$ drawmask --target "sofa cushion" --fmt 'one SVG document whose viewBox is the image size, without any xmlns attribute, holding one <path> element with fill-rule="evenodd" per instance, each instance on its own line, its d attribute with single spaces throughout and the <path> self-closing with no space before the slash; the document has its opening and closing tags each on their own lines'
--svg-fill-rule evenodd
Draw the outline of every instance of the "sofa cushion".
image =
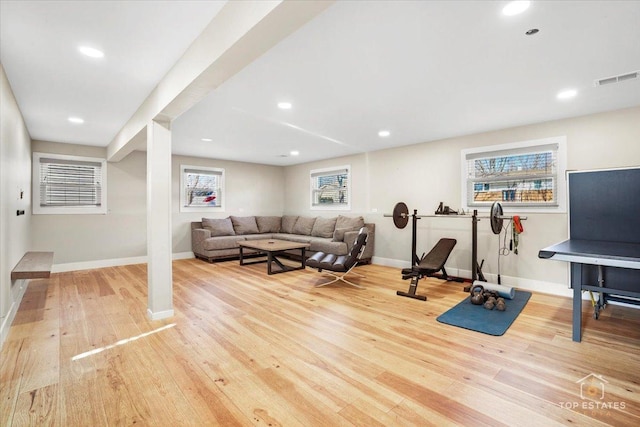
<svg viewBox="0 0 640 427">
<path fill-rule="evenodd" d="M 325 239 L 314 239 L 310 241 L 310 246 L 309 250 L 313 252 L 320 252 L 329 253 L 337 255 L 347 255 L 348 251 L 348 247 L 346 243 L 342 242 L 335 242 Z"/>
<path fill-rule="evenodd" d="M 312 230 L 316 219 L 315 217 L 305 217 L 299 216 L 293 228 L 293 234 L 307 235 L 311 235 Z"/>
<path fill-rule="evenodd" d="M 264 240 L 275 239 L 274 234 L 270 233 L 258 233 L 260 234 L 243 235 L 246 241 L 255 240 Z"/>
<path fill-rule="evenodd" d="M 335 228 L 354 228 L 359 229 L 364 226 L 365 222 L 362 216 L 353 217 L 349 217 L 338 215 Z"/>
<path fill-rule="evenodd" d="M 311 232 L 311 236 L 318 237 L 331 238 L 335 229 L 337 218 L 326 218 L 318 217 L 314 224 Z"/>
<path fill-rule="evenodd" d="M 274 239 L 283 240 L 299 243 L 310 243 L 313 238 L 312 237 L 307 235 L 292 234 L 288 234 L 278 233 L 280 234 L 276 234 L 272 235 Z"/>
<path fill-rule="evenodd" d="M 276 233 L 280 232 L 281 226 L 281 217 L 277 216 L 257 216 L 255 217 L 259 233 Z"/>
<path fill-rule="evenodd" d="M 227 217 L 227 218 L 222 219 L 206 218 L 202 218 L 202 227 L 210 231 L 212 237 L 223 236 L 231 236 L 235 235 L 233 225 L 231 219 Z"/>
<path fill-rule="evenodd" d="M 359 231 L 360 229 L 361 228 L 353 227 L 348 227 L 346 228 L 337 228 L 334 230 L 333 237 L 332 241 L 337 242 L 343 242 L 345 233 L 352 231 Z"/>
<path fill-rule="evenodd" d="M 215 250 L 238 248 L 237 242 L 246 240 L 243 236 L 221 236 L 219 237 L 206 239 L 204 243 L 204 249 L 208 251 Z"/>
<path fill-rule="evenodd" d="M 293 233 L 293 229 L 298 218 L 298 216 L 284 216 L 282 217 L 281 226 L 281 232 L 289 234 Z"/>
<path fill-rule="evenodd" d="M 257 224 L 254 216 L 242 217 L 230 216 L 233 226 L 236 235 L 253 234 L 259 233 Z"/>
</svg>

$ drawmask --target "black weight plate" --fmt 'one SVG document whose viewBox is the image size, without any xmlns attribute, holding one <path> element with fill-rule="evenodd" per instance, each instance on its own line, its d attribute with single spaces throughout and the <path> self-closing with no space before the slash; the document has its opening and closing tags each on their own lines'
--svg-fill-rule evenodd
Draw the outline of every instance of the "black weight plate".
<svg viewBox="0 0 640 427">
<path fill-rule="evenodd" d="M 503 226 L 503 220 L 501 217 L 503 214 L 503 210 L 501 204 L 498 202 L 494 202 L 491 207 L 490 216 L 491 229 L 494 234 L 500 234 L 502 230 Z"/>
<path fill-rule="evenodd" d="M 406 204 L 402 202 L 398 202 L 395 206 L 393 212 L 393 219 L 394 223 L 397 228 L 402 229 L 406 227 L 408 223 L 409 213 L 408 208 Z"/>
</svg>

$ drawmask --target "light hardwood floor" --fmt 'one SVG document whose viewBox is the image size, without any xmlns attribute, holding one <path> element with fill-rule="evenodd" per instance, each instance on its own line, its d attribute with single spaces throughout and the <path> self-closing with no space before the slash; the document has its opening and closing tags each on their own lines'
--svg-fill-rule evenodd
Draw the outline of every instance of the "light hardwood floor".
<svg viewBox="0 0 640 427">
<path fill-rule="evenodd" d="M 425 302 L 395 296 L 395 291 L 408 288 L 398 269 L 373 265 L 358 267 L 365 290 L 341 285 L 313 288 L 324 279 L 310 270 L 267 276 L 264 263 L 240 268 L 237 261 L 210 264 L 197 260 L 174 261 L 174 318 L 151 322 L 147 317 L 146 265 L 136 265 L 54 274 L 50 278 L 31 281 L 0 355 L 0 426 L 109 426 L 126 425 L 177 426 L 235 425 L 284 426 L 506 425 L 513 426 L 588 425 L 640 426 L 640 310 L 609 305 L 597 321 L 592 318 L 589 303 L 585 301 L 583 342 L 571 341 L 571 300 L 535 293 L 510 329 L 500 338 L 441 324 L 435 318 L 465 298 L 461 284 L 422 279 L 418 290 L 430 298 Z M 581 399 L 579 380 L 592 373 L 604 377 L 604 400 L 593 387 L 584 389 L 595 401 Z"/>
</svg>

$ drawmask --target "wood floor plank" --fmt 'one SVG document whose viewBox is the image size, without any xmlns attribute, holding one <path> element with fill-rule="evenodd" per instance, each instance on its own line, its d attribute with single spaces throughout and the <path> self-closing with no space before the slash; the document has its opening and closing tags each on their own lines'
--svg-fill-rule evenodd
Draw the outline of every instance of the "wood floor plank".
<svg viewBox="0 0 640 427">
<path fill-rule="evenodd" d="M 357 279 L 366 289 L 358 289 L 338 284 L 315 288 L 324 278 L 308 269 L 268 277 L 264 263 L 240 267 L 237 261 L 209 263 L 194 259 L 174 261 L 174 317 L 157 322 L 147 318 L 147 272 L 144 264 L 52 274 L 50 278 L 31 281 L 0 355 L 0 425 L 9 426 L 40 425 L 72 426 L 81 425 L 291 426 L 362 425 L 408 426 L 551 425 L 640 425 L 640 309 L 608 305 L 598 320 L 593 319 L 585 300 L 583 342 L 571 341 L 572 300 L 536 293 L 504 336 L 495 337 L 439 323 L 435 318 L 467 297 L 460 284 L 431 279 L 420 280 L 420 293 L 429 296 L 426 302 L 396 297 L 395 291 L 407 288 L 397 269 L 374 265 L 357 267 L 366 277 Z M 592 373 L 606 379 L 605 398 L 596 403 L 581 397 L 579 381 Z"/>
<path fill-rule="evenodd" d="M 54 384 L 39 389 L 35 389 L 21 393 L 17 402 L 13 424 L 20 426 L 53 426 L 58 425 L 58 395 L 57 393 L 58 385 Z"/>
</svg>

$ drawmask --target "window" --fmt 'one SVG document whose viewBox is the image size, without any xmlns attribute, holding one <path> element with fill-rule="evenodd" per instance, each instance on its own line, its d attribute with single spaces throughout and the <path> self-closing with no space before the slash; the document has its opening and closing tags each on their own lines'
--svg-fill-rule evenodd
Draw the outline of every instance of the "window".
<svg viewBox="0 0 640 427">
<path fill-rule="evenodd" d="M 523 207 L 546 210 L 564 211 L 565 197 L 564 185 L 566 140 L 563 136 L 547 139 L 471 149 L 462 151 L 463 187 L 463 204 L 469 207 L 490 206 L 495 200 L 506 206 Z"/>
<path fill-rule="evenodd" d="M 350 210 L 350 166 L 341 166 L 339 167 L 313 170 L 310 172 L 311 184 L 311 209 L 324 210 Z"/>
<path fill-rule="evenodd" d="M 42 153 L 33 153 L 33 214 L 106 214 L 107 210 L 106 201 L 106 159 Z"/>
<path fill-rule="evenodd" d="M 181 165 L 180 212 L 200 212 L 223 211 L 224 205 L 224 169 L 194 166 Z"/>
</svg>

